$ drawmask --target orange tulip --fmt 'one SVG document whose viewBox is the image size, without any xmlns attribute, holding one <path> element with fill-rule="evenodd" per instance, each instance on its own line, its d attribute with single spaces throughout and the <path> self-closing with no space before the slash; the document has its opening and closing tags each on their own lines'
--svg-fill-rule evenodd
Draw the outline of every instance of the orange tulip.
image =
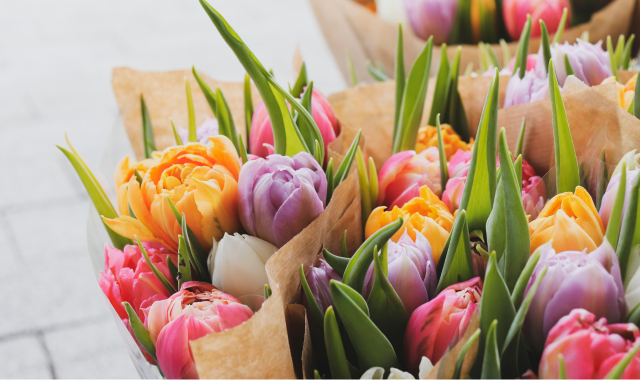
<svg viewBox="0 0 640 380">
<path fill-rule="evenodd" d="M 614 76 L 607 78 L 601 84 L 616 83 L 618 99 L 619 106 L 626 110 L 629 108 L 634 97 L 637 78 L 637 74 L 630 78 L 625 85 L 619 84 Z"/>
<path fill-rule="evenodd" d="M 549 200 L 536 219 L 530 223 L 531 249 L 531 254 L 540 246 L 553 238 L 552 245 L 556 252 L 571 251 L 581 251 L 585 249 L 590 252 L 596 249 L 603 241 L 605 230 L 591 197 L 583 187 L 577 187 L 575 193 L 562 193 Z"/>
<path fill-rule="evenodd" d="M 447 160 L 450 160 L 453 155 L 459 150 L 467 151 L 471 150 L 474 142 L 472 137 L 470 143 L 467 143 L 462 140 L 449 124 L 442 124 L 441 128 L 443 143 L 444 143 Z M 430 147 L 438 147 L 437 136 L 437 132 L 436 127 L 429 126 L 419 128 L 415 152 L 419 153 Z"/>
<path fill-rule="evenodd" d="M 365 238 L 367 238 L 383 227 L 394 222 L 401 216 L 405 219 L 402 228 L 390 239 L 396 243 L 404 233 L 405 229 L 412 240 L 416 241 L 416 233 L 420 233 L 425 236 L 431 245 L 433 256 L 436 263 L 437 263 L 450 232 L 453 225 L 454 217 L 449 211 L 447 207 L 427 186 L 422 186 L 420 190 L 420 197 L 414 198 L 408 202 L 401 208 L 395 207 L 390 211 L 385 211 L 386 207 L 382 206 L 373 210 L 367 221 L 365 228 Z"/>
<path fill-rule="evenodd" d="M 240 162 L 236 151 L 230 140 L 223 136 L 209 137 L 214 146 L 207 146 L 197 143 L 167 148 L 158 163 L 147 170 L 140 185 L 134 175 L 129 179 L 127 193 L 128 206 L 133 212 L 135 218 L 124 214 L 112 220 L 103 218 L 106 224 L 117 233 L 132 240 L 135 234 L 143 241 L 160 243 L 176 252 L 178 248 L 178 239 L 181 229 L 171 209 L 167 198 L 171 199 L 180 213 L 185 215 L 187 224 L 206 251 L 211 249 L 214 240 L 220 240 L 225 232 L 231 234 L 240 230 L 238 210 L 237 184 L 240 168 Z"/>
<path fill-rule="evenodd" d="M 117 164 L 114 176 L 115 187 L 118 203 L 118 209 L 121 215 L 130 216 L 127 197 L 127 192 L 129 180 L 134 176 L 134 168 L 143 176 L 147 172 L 149 168 L 155 165 L 160 161 L 161 153 L 156 151 L 151 158 L 137 162 L 133 162 L 127 155 Z"/>
</svg>

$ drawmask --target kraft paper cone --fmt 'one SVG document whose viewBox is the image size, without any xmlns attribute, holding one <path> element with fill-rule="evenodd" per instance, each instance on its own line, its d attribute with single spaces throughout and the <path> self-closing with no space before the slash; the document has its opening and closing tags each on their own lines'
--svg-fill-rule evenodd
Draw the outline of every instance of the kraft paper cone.
<svg viewBox="0 0 640 380">
<path fill-rule="evenodd" d="M 385 21 L 365 7 L 351 0 L 311 0 L 311 4 L 326 40 L 346 81 L 350 83 L 350 74 L 347 66 L 346 51 L 350 52 L 359 81 L 370 83 L 374 81 L 366 69 L 365 63 L 367 59 L 373 62 L 381 62 L 385 68 L 386 72 L 392 76 L 395 60 L 397 31 L 398 25 Z M 616 38 L 621 34 L 629 35 L 631 27 L 636 28 L 632 21 L 640 18 L 636 11 L 637 0 L 615 0 L 591 17 L 590 22 L 565 30 L 561 40 L 573 42 L 585 31 L 589 31 L 591 41 L 605 40 L 608 35 Z M 409 26 L 403 27 L 404 39 L 405 63 L 408 69 L 424 46 L 425 42 L 414 34 Z M 461 70 L 465 69 L 469 63 L 473 63 L 475 68 L 479 67 L 478 49 L 476 45 L 462 45 Z M 440 55 L 440 48 L 435 46 L 432 61 L 432 74 L 435 74 Z M 535 38 L 530 41 L 530 53 L 537 53 L 541 39 Z M 492 47 L 498 59 L 502 63 L 501 45 L 494 44 Z M 513 42 L 508 44 L 512 56 L 514 56 L 517 42 Z M 452 45 L 448 50 L 449 58 L 453 59 L 455 49 Z"/>
</svg>

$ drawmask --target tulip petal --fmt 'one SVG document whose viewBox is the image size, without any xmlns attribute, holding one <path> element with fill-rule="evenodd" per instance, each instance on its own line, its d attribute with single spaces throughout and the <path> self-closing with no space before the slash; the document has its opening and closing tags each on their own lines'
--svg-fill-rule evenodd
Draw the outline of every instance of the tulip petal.
<svg viewBox="0 0 640 380">
<path fill-rule="evenodd" d="M 590 252 L 596 249 L 597 245 L 587 233 L 571 218 L 561 209 L 556 212 L 552 238 L 553 239 L 552 246 L 557 252 L 570 251 L 581 251 L 585 249 Z"/>
<path fill-rule="evenodd" d="M 291 194 L 276 213 L 273 219 L 273 235 L 276 243 L 275 247 L 281 247 L 285 244 L 300 232 L 320 215 L 324 209 L 322 202 L 319 198 L 313 187 L 305 181 L 300 181 L 300 187 L 292 192 Z"/>
<path fill-rule="evenodd" d="M 253 316 L 253 312 L 245 305 L 237 303 L 226 304 L 217 304 L 217 310 L 221 331 L 227 330 L 237 326 L 241 324 Z"/>
<path fill-rule="evenodd" d="M 214 332 L 207 324 L 200 320 L 188 315 L 182 314 L 163 328 L 158 338 L 156 346 L 156 352 L 159 365 L 166 378 L 173 379 L 179 379 L 183 378 L 194 379 L 198 378 L 197 371 L 188 341 L 197 339 Z"/>
</svg>

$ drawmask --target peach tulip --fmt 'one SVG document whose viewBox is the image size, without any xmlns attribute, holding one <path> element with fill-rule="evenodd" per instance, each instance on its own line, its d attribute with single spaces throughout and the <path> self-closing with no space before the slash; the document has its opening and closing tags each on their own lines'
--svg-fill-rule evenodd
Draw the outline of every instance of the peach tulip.
<svg viewBox="0 0 640 380">
<path fill-rule="evenodd" d="M 625 85 L 618 82 L 614 76 L 609 77 L 604 80 L 601 84 L 615 83 L 616 84 L 618 99 L 619 106 L 626 110 L 628 109 L 631 103 L 634 98 L 635 92 L 635 88 L 638 74 L 637 74 L 630 78 Z"/>
<path fill-rule="evenodd" d="M 122 236 L 133 239 L 136 235 L 143 241 L 160 243 L 174 252 L 178 250 L 178 237 L 181 233 L 181 228 L 171 209 L 167 198 L 171 199 L 179 212 L 185 214 L 187 224 L 195 235 L 198 241 L 206 251 L 210 251 L 214 240 L 220 240 L 225 233 L 233 233 L 240 230 L 237 183 L 240 170 L 240 161 L 234 146 L 228 138 L 223 136 L 215 136 L 209 138 L 213 145 L 207 146 L 197 143 L 167 148 L 157 164 L 149 168 L 140 185 L 135 177 L 131 177 L 128 184 L 127 195 L 128 204 L 135 216 L 122 215 L 116 219 L 103 219 L 111 229 Z"/>
<path fill-rule="evenodd" d="M 127 191 L 129 182 L 132 177 L 134 177 L 134 169 L 138 171 L 141 175 L 144 175 L 150 167 L 155 166 L 159 161 L 162 153 L 155 151 L 152 156 L 154 157 L 137 162 L 132 161 L 129 156 L 126 156 L 117 164 L 114 175 L 114 180 L 118 204 L 119 213 L 122 215 L 130 216 L 127 198 Z"/>
<path fill-rule="evenodd" d="M 472 137 L 469 143 L 464 142 L 449 124 L 442 124 L 441 129 L 443 142 L 447 159 L 449 161 L 458 150 L 469 151 L 473 148 L 474 139 Z M 419 153 L 429 148 L 438 146 L 436 127 L 429 126 L 419 128 L 416 146 L 416 152 Z"/>
<path fill-rule="evenodd" d="M 605 229 L 591 197 L 585 189 L 579 186 L 574 193 L 562 193 L 549 200 L 536 219 L 530 223 L 531 249 L 532 254 L 540 246 L 552 239 L 552 246 L 557 252 L 568 251 L 581 251 L 585 249 L 590 252 L 596 249 L 603 241 Z"/>
<path fill-rule="evenodd" d="M 416 241 L 416 234 L 419 233 L 426 237 L 430 244 L 432 249 L 434 260 L 437 263 L 453 225 L 454 217 L 449 211 L 446 205 L 426 186 L 420 187 L 420 196 L 412 199 L 401 208 L 395 207 L 390 211 L 385 211 L 386 207 L 382 206 L 373 210 L 367 221 L 365 228 L 365 238 L 368 238 L 381 228 L 396 221 L 401 215 L 404 219 L 404 223 L 402 227 L 390 240 L 397 243 L 405 231 L 413 241 Z"/>
</svg>

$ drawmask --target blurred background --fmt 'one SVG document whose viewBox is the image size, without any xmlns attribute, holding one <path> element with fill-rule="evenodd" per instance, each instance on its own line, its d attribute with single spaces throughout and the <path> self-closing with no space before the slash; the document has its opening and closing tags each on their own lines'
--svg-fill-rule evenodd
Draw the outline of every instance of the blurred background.
<svg viewBox="0 0 640 380">
<path fill-rule="evenodd" d="M 111 68 L 125 66 L 139 70 L 158 71 L 188 69 L 193 65 L 216 80 L 241 82 L 245 72 L 217 32 L 197 0 L 111 0 L 103 2 L 75 0 L 0 0 L 0 200 L 0 344 L 0 378 L 130 378 L 138 377 L 109 310 L 109 304 L 98 286 L 87 251 L 87 218 L 91 202 L 71 166 L 54 144 L 63 145 L 65 132 L 90 167 L 99 167 L 114 129 L 119 127 L 118 111 L 111 87 Z M 292 81 L 292 55 L 298 43 L 316 88 L 326 94 L 342 90 L 346 85 L 322 36 L 308 2 L 299 0 L 209 0 L 234 28 L 265 66 L 273 69 L 277 79 L 283 84 Z"/>
</svg>

